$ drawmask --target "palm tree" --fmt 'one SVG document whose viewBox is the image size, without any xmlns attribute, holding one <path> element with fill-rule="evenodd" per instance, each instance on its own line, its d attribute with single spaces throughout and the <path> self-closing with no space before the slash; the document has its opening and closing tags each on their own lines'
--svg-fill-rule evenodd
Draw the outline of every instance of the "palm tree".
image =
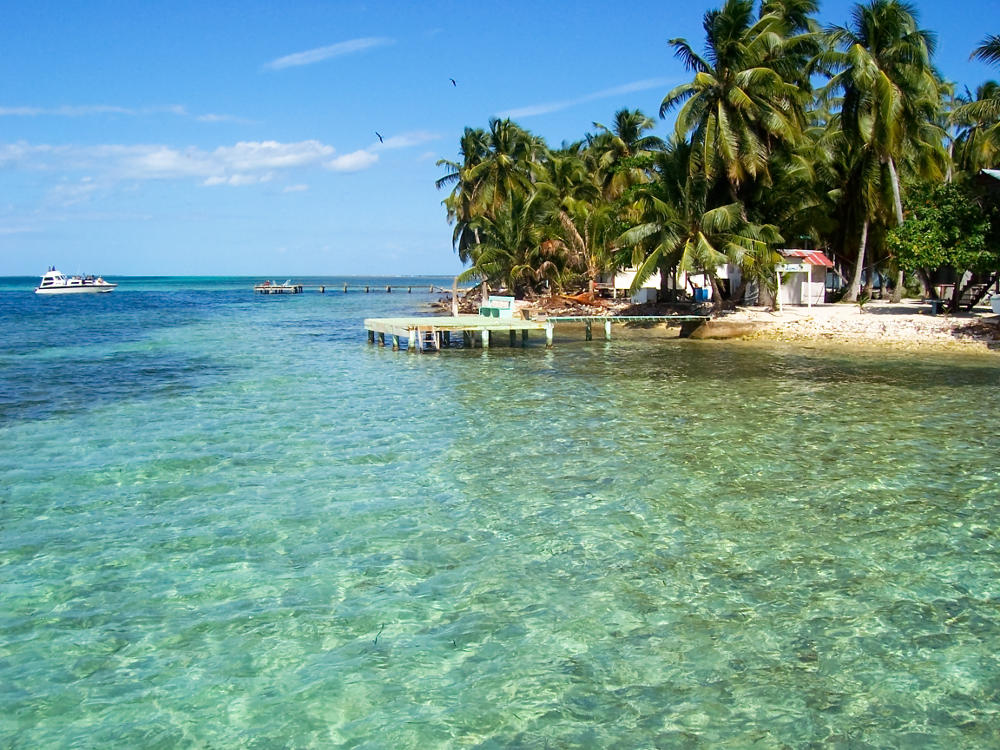
<svg viewBox="0 0 1000 750">
<path fill-rule="evenodd" d="M 552 239 L 552 222 L 549 210 L 539 193 L 515 194 L 499 208 L 495 215 L 484 215 L 475 220 L 481 240 L 473 266 L 459 276 L 458 281 L 481 280 L 494 287 L 503 286 L 517 297 L 523 297 L 526 292 L 539 290 L 547 280 L 560 288 L 565 265 L 565 255 L 561 243 Z"/>
<path fill-rule="evenodd" d="M 483 197 L 482 212 L 488 216 L 494 216 L 500 211 L 504 204 L 517 195 L 531 191 L 532 165 L 544 150 L 544 145 L 541 140 L 521 128 L 509 119 L 495 119 L 490 120 L 486 138 L 487 150 L 481 161 L 468 171 L 467 179 L 477 186 Z"/>
<path fill-rule="evenodd" d="M 445 166 L 451 171 L 434 183 L 438 189 L 451 185 L 453 190 L 444 201 L 447 211 L 449 223 L 454 222 L 453 244 L 463 262 L 469 262 L 473 247 L 479 243 L 473 224 L 475 218 L 483 213 L 484 207 L 483 183 L 474 179 L 471 175 L 476 167 L 483 163 L 489 152 L 489 145 L 486 132 L 481 129 L 474 129 L 466 127 L 460 142 L 460 161 L 438 160 L 437 166 Z"/>
<path fill-rule="evenodd" d="M 728 183 L 731 201 L 739 201 L 741 186 L 751 179 L 769 183 L 769 156 L 776 143 L 796 143 L 804 126 L 803 93 L 794 80 L 786 80 L 779 71 L 783 51 L 790 43 L 787 34 L 790 22 L 779 13 L 768 13 L 754 20 L 752 0 L 726 0 L 722 8 L 705 13 L 703 24 L 706 34 L 706 55 L 701 57 L 683 38 L 669 40 L 676 56 L 695 74 L 693 80 L 675 87 L 661 102 L 660 117 L 678 106 L 674 135 L 680 139 L 690 135 L 694 147 L 691 169 L 710 182 L 723 175 Z"/>
<path fill-rule="evenodd" d="M 967 92 L 961 104 L 952 111 L 951 122 L 960 127 L 958 146 L 962 165 L 971 171 L 995 166 L 1000 152 L 1000 83 L 990 80 L 977 87 L 975 97 Z M 1000 67 L 1000 35 L 992 35 L 985 38 L 972 54 L 972 58 Z"/>
<path fill-rule="evenodd" d="M 830 38 L 837 49 L 825 57 L 835 74 L 829 84 L 830 90 L 842 91 L 843 99 L 838 121 L 852 152 L 853 178 L 861 180 L 859 195 L 863 196 L 858 254 L 854 274 L 846 299 L 853 301 L 857 299 L 871 223 L 882 202 L 874 199 L 882 185 L 888 186 L 896 225 L 903 223 L 899 170 L 901 162 L 916 173 L 928 175 L 940 171 L 943 155 L 941 145 L 944 134 L 936 123 L 940 100 L 938 79 L 930 61 L 934 46 L 934 36 L 918 27 L 913 7 L 897 0 L 872 0 L 868 5 L 856 5 L 852 11 L 850 27 L 836 26 L 829 29 Z M 896 286 L 896 297 L 902 292 L 901 277 Z"/>
<path fill-rule="evenodd" d="M 556 152 L 550 152 L 538 168 L 535 188 L 537 192 L 552 202 L 552 211 L 557 218 L 563 246 L 568 252 L 568 261 L 571 267 L 586 275 L 592 292 L 599 274 L 607 268 L 609 261 L 608 244 L 613 215 L 612 206 L 602 199 L 596 176 L 587 170 L 587 166 L 576 147 Z"/>
<path fill-rule="evenodd" d="M 723 299 L 716 270 L 722 263 L 732 263 L 741 269 L 744 289 L 747 280 L 769 281 L 779 256 L 771 248 L 782 239 L 774 226 L 754 224 L 745 219 L 741 204 L 734 202 L 713 208 L 707 205 L 708 186 L 703 177 L 686 175 L 690 149 L 687 144 L 679 144 L 658 161 L 660 179 L 637 189 L 635 199 L 629 209 L 634 225 L 622 234 L 618 241 L 628 254 L 621 260 L 637 268 L 633 291 L 659 269 L 661 276 L 661 291 L 665 286 L 667 277 L 673 270 L 706 274 L 713 289 L 713 296 L 718 302 Z M 742 299 L 742 287 L 732 298 Z"/>
<path fill-rule="evenodd" d="M 599 175 L 605 198 L 611 200 L 619 198 L 625 190 L 634 185 L 649 181 L 649 173 L 644 167 L 649 163 L 654 152 L 663 151 L 664 143 L 659 137 L 645 134 L 655 126 L 655 121 L 638 110 L 621 109 L 615 113 L 613 124 L 610 128 L 600 123 L 592 123 L 599 132 L 588 137 L 588 151 L 592 158 L 594 172 Z"/>
</svg>

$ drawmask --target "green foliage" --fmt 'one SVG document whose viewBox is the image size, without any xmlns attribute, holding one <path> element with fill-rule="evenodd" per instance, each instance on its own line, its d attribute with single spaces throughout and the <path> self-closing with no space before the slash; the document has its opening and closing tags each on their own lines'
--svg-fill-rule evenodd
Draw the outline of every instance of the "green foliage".
<svg viewBox="0 0 1000 750">
<path fill-rule="evenodd" d="M 907 194 L 907 217 L 904 223 L 888 232 L 887 242 L 902 267 L 908 271 L 927 270 L 949 267 L 959 271 L 986 272 L 1000 270 L 1000 246 L 990 240 L 996 213 L 992 208 L 984 204 L 982 197 L 968 186 L 954 183 L 948 184 L 922 183 L 910 187 Z"/>
</svg>

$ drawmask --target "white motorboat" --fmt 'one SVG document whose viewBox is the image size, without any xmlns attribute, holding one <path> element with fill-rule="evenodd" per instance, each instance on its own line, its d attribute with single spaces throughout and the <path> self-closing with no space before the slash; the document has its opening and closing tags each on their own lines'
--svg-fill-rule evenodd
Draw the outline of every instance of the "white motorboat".
<svg viewBox="0 0 1000 750">
<path fill-rule="evenodd" d="M 117 284 L 106 282 L 102 277 L 86 276 L 66 276 L 53 267 L 50 267 L 43 276 L 39 285 L 35 290 L 35 294 L 66 294 L 99 293 L 111 292 L 116 288 Z"/>
</svg>

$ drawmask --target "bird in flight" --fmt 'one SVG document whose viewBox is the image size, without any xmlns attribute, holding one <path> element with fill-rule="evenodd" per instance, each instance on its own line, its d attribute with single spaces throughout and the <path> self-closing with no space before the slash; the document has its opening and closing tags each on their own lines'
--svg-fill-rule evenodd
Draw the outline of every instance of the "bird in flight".
<svg viewBox="0 0 1000 750">
<path fill-rule="evenodd" d="M 450 82 L 451 80 L 452 85 L 457 87 L 457 83 L 454 78 L 449 78 Z"/>
<path fill-rule="evenodd" d="M 379 131 L 375 131 L 375 134 L 378 138 L 380 143 L 384 143 L 383 136 L 382 138 L 381 134 L 377 132 Z"/>
</svg>

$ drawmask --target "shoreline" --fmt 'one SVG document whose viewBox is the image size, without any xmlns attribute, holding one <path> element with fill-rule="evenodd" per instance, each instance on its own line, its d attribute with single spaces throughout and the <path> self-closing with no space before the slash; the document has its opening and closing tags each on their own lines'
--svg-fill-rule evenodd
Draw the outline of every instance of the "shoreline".
<svg viewBox="0 0 1000 750">
<path fill-rule="evenodd" d="M 936 350 L 982 352 L 1000 352 L 1000 318 L 988 307 L 980 307 L 969 313 L 930 315 L 928 306 L 912 299 L 895 303 L 874 300 L 862 306 L 842 303 L 818 305 L 811 308 L 786 306 L 780 312 L 764 308 L 741 308 L 713 320 L 723 324 L 746 324 L 751 330 L 741 337 L 748 340 L 759 340 L 812 343 L 848 344 L 860 348 L 890 348 L 900 350 Z"/>
<path fill-rule="evenodd" d="M 765 307 L 739 307 L 732 311 L 712 311 L 705 305 L 697 311 L 714 315 L 712 319 L 690 335 L 695 340 L 782 342 L 793 344 L 826 344 L 840 348 L 981 353 L 1000 353 L 1000 317 L 987 305 L 979 305 L 971 312 L 931 315 L 929 305 L 917 299 L 906 299 L 898 303 L 874 300 L 861 307 L 856 304 L 832 303 L 813 306 L 785 306 L 780 311 Z M 537 300 L 528 308 L 532 317 L 555 313 L 591 315 L 666 314 L 693 311 L 688 307 L 681 311 L 677 306 L 647 304 L 639 306 L 602 300 L 588 305 L 562 298 L 556 302 Z"/>
</svg>

